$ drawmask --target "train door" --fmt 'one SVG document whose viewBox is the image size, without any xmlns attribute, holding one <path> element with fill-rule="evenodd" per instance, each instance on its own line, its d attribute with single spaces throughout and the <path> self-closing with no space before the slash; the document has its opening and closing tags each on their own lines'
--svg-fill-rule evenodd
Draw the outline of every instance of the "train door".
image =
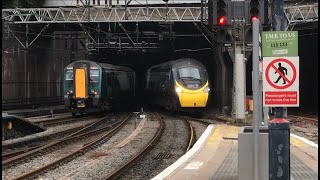
<svg viewBox="0 0 320 180">
<path fill-rule="evenodd" d="M 87 83 L 86 82 L 86 72 L 84 68 L 77 68 L 79 69 L 75 69 L 75 94 L 76 98 L 85 98 L 87 97 L 86 92 L 87 88 L 86 87 Z"/>
<path fill-rule="evenodd" d="M 109 70 L 108 73 L 106 70 L 106 83 L 107 81 L 106 85 L 106 89 L 107 93 L 106 91 L 107 97 L 111 98 L 109 97 L 113 97 L 113 72 L 112 74 Z"/>
</svg>

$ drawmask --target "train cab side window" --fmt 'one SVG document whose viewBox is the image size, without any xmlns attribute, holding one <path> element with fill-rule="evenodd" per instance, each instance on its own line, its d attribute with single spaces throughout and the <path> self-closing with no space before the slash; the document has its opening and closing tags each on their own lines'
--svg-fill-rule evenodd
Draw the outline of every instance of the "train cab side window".
<svg viewBox="0 0 320 180">
<path fill-rule="evenodd" d="M 93 83 L 98 83 L 99 81 L 99 70 L 97 69 L 91 69 L 90 72 L 90 82 Z"/>
<path fill-rule="evenodd" d="M 73 80 L 73 70 L 67 70 L 65 74 L 65 79 L 67 83 L 71 83 Z"/>
</svg>

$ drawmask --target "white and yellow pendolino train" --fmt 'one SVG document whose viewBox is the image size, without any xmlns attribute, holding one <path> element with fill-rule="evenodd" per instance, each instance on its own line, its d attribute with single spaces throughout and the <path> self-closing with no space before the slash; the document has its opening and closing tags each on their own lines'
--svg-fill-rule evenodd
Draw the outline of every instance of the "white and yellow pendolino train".
<svg viewBox="0 0 320 180">
<path fill-rule="evenodd" d="M 146 84 L 145 91 L 148 98 L 149 104 L 154 105 L 160 106 L 170 110 L 176 110 L 197 109 L 204 107 L 206 107 L 209 95 L 210 89 L 207 72 L 203 64 L 193 59 L 186 58 L 182 58 L 177 60 L 155 65 L 148 69 L 146 73 Z"/>
</svg>

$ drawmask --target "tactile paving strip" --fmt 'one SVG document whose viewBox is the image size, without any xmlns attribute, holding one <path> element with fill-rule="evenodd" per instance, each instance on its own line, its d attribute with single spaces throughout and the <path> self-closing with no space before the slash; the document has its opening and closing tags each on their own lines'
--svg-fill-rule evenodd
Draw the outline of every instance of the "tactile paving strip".
<svg viewBox="0 0 320 180">
<path fill-rule="evenodd" d="M 238 144 L 233 144 L 230 151 L 226 157 L 223 161 L 221 165 L 216 172 L 212 179 L 213 180 L 237 180 L 237 172 L 238 156 L 237 158 L 238 150 Z"/>
<path fill-rule="evenodd" d="M 313 171 L 312 169 L 307 166 L 296 156 L 292 154 L 291 155 L 290 163 L 291 171 L 291 177 L 295 180 L 317 180 L 318 178 L 318 174 Z"/>
<path fill-rule="evenodd" d="M 230 151 L 216 172 L 212 179 L 213 180 L 237 180 L 238 172 L 237 173 L 238 157 L 238 145 L 234 144 L 231 149 Z M 317 180 L 319 175 L 315 172 L 304 163 L 296 156 L 292 154 L 290 154 L 291 160 L 290 158 L 291 164 L 290 163 L 291 171 L 291 175 L 292 179 L 297 180 Z"/>
</svg>

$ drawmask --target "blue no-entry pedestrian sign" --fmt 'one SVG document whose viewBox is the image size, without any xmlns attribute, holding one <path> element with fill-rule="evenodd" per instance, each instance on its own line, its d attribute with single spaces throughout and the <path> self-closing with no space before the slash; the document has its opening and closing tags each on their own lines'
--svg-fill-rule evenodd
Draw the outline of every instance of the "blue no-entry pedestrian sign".
<svg viewBox="0 0 320 180">
<path fill-rule="evenodd" d="M 299 57 L 264 57 L 263 78 L 263 106 L 268 107 L 299 107 Z"/>
</svg>

